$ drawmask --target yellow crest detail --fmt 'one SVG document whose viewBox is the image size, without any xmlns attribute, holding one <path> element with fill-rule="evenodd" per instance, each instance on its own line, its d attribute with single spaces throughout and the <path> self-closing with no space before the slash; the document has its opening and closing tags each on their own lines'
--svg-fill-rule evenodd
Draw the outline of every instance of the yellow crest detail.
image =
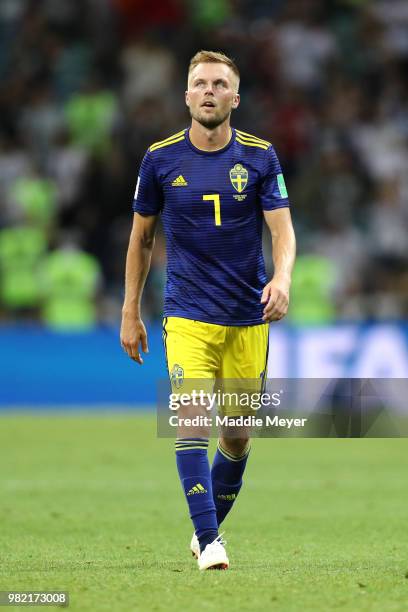
<svg viewBox="0 0 408 612">
<path fill-rule="evenodd" d="M 232 185 L 239 194 L 244 190 L 247 184 L 248 180 L 248 171 L 242 165 L 238 163 L 230 170 L 229 174 Z"/>
</svg>

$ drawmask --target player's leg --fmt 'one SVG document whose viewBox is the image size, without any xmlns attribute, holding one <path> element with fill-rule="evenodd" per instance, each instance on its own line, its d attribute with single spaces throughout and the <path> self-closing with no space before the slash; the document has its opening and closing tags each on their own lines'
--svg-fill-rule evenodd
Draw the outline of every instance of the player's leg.
<svg viewBox="0 0 408 612">
<path fill-rule="evenodd" d="M 168 368 L 172 384 L 172 391 L 178 393 L 191 393 L 195 386 L 207 386 L 205 392 L 212 391 L 214 375 L 219 366 L 219 345 L 223 343 L 224 328 L 177 317 L 170 317 L 164 320 L 163 333 Z M 210 469 L 207 454 L 209 432 L 204 428 L 188 428 L 179 426 L 175 447 L 178 472 L 201 551 L 218 537 L 218 526 L 212 488 Z M 179 419 L 205 413 L 205 407 L 195 406 L 191 411 L 189 405 L 179 408 Z"/>
<path fill-rule="evenodd" d="M 227 391 L 239 390 L 240 388 L 261 389 L 263 379 L 266 374 L 268 349 L 268 324 L 256 326 L 229 328 L 222 361 L 221 373 L 223 389 Z M 229 427 L 222 429 L 211 470 L 212 486 L 219 526 L 230 511 L 241 489 L 245 470 L 250 450 L 249 429 Z M 237 405 L 224 405 L 221 412 L 230 417 L 251 414 L 251 409 Z"/>
<path fill-rule="evenodd" d="M 249 437 L 245 439 L 232 439 L 228 437 L 220 437 L 212 464 L 211 471 L 212 486 L 218 525 L 219 527 L 231 509 L 242 487 L 242 479 L 246 466 L 250 450 L 250 442 Z"/>
</svg>

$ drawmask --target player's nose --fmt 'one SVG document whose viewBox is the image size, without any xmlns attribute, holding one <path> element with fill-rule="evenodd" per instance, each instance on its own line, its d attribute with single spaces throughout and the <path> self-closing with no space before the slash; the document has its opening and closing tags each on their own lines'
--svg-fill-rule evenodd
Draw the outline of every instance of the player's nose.
<svg viewBox="0 0 408 612">
<path fill-rule="evenodd" d="M 213 86 L 212 84 L 207 84 L 204 94 L 205 96 L 210 95 L 214 95 Z"/>
</svg>

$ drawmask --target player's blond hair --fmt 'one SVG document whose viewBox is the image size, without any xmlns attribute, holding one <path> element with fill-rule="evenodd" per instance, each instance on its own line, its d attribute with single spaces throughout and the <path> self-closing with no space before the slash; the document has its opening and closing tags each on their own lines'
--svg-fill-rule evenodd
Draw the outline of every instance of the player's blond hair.
<svg viewBox="0 0 408 612">
<path fill-rule="evenodd" d="M 240 75 L 238 68 L 233 59 L 229 58 L 228 56 L 221 52 L 201 50 L 192 57 L 190 61 L 188 73 L 188 78 L 196 66 L 202 63 L 222 63 L 228 66 L 236 77 L 239 85 Z"/>
</svg>

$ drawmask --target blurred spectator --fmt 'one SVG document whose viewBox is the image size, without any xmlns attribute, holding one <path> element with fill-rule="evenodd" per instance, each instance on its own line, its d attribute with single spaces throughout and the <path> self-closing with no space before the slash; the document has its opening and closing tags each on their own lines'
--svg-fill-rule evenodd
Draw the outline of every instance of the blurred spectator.
<svg viewBox="0 0 408 612">
<path fill-rule="evenodd" d="M 188 3 L 190 6 L 192 25 L 199 29 L 213 28 L 221 25 L 230 17 L 231 13 L 230 0 L 189 0 Z"/>
<path fill-rule="evenodd" d="M 404 263 L 408 258 L 408 234 L 407 230 L 408 210 L 404 207 L 400 197 L 399 183 L 395 180 L 390 179 L 377 182 L 377 189 L 375 195 L 375 200 L 371 206 L 368 222 L 368 231 L 371 255 L 379 257 L 391 257 L 399 259 Z"/>
<path fill-rule="evenodd" d="M 327 257 L 316 255 L 299 255 L 296 264 L 293 274 L 291 290 L 291 303 L 289 311 L 289 319 L 294 323 L 302 325 L 322 325 L 330 323 L 335 320 L 335 310 L 332 295 L 335 265 Z"/>
<path fill-rule="evenodd" d="M 322 19 L 323 3 L 315 2 L 299 2 L 287 3 L 285 18 L 281 23 L 277 33 L 278 37 L 277 46 L 280 56 L 280 67 L 283 72 L 281 77 L 293 86 L 301 87 L 307 91 L 315 91 L 322 85 L 330 60 L 334 58 L 337 50 L 335 37 L 331 30 Z"/>
<path fill-rule="evenodd" d="M 178 31 L 184 23 L 184 17 L 183 2 L 179 0 L 161 0 L 153 5 L 150 0 L 111 0 L 114 7 L 119 12 L 121 30 L 126 40 L 140 35 L 150 31 L 162 31 L 167 28 Z"/>
<path fill-rule="evenodd" d="M 28 100 L 22 112 L 19 127 L 24 139 L 25 144 L 39 165 L 42 166 L 48 158 L 51 145 L 53 140 L 63 124 L 63 117 L 62 110 L 56 99 L 54 98 L 51 86 L 49 82 L 44 82 L 43 84 L 39 83 L 30 93 Z"/>
<path fill-rule="evenodd" d="M 56 210 L 56 198 L 57 196 L 55 184 L 50 180 L 33 174 L 19 177 L 11 186 L 10 193 L 11 200 L 18 211 L 17 213 L 19 217 L 27 219 L 31 225 L 44 229 L 49 228 L 55 216 Z"/>
<path fill-rule="evenodd" d="M 3 309 L 12 316 L 17 317 L 26 316 L 30 318 L 37 316 L 41 298 L 40 283 L 40 266 L 47 249 L 47 241 L 45 232 L 41 227 L 19 226 L 14 226 L 0 229 L 0 303 Z"/>
<path fill-rule="evenodd" d="M 125 106 L 128 110 L 147 98 L 164 97 L 168 98 L 172 96 L 176 68 L 174 55 L 166 47 L 149 40 L 128 45 L 122 52 L 121 62 L 124 73 L 123 98 Z"/>
<path fill-rule="evenodd" d="M 67 123 L 71 138 L 73 144 L 96 156 L 103 156 L 108 152 L 111 145 L 111 134 L 114 122 L 116 111 L 116 98 L 113 92 L 99 88 L 96 84 L 90 83 L 85 91 L 81 93 L 75 94 L 69 99 L 65 107 L 65 112 Z"/>
<path fill-rule="evenodd" d="M 87 151 L 77 145 L 72 144 L 67 133 L 61 131 L 55 136 L 50 149 L 51 153 L 48 157 L 45 171 L 55 182 L 57 190 L 57 205 L 59 210 L 62 211 L 72 208 L 80 199 L 83 193 L 84 177 L 89 159 Z"/>
<path fill-rule="evenodd" d="M 337 310 L 337 318 L 350 319 L 359 319 L 364 317 L 364 311 L 358 296 L 362 291 L 362 276 L 367 266 L 367 247 L 364 235 L 352 221 L 351 210 L 343 207 L 340 200 L 332 200 L 328 205 L 321 223 L 321 230 L 313 234 L 310 247 L 315 252 L 326 259 L 331 264 L 330 281 L 332 301 Z"/>
<path fill-rule="evenodd" d="M 14 208 L 8 197 L 12 186 L 19 177 L 27 175 L 31 169 L 31 160 L 28 152 L 19 146 L 18 139 L 14 140 L 11 136 L 0 136 L 0 227 L 14 222 L 14 220 L 20 216 Z"/>
<path fill-rule="evenodd" d="M 51 328 L 57 330 L 73 330 L 82 331 L 93 327 L 97 320 L 97 312 L 95 300 L 96 294 L 100 280 L 100 268 L 97 259 L 80 249 L 73 235 L 64 236 L 61 246 L 48 254 L 44 259 L 41 268 L 42 307 L 41 312 L 42 320 Z"/>
</svg>

